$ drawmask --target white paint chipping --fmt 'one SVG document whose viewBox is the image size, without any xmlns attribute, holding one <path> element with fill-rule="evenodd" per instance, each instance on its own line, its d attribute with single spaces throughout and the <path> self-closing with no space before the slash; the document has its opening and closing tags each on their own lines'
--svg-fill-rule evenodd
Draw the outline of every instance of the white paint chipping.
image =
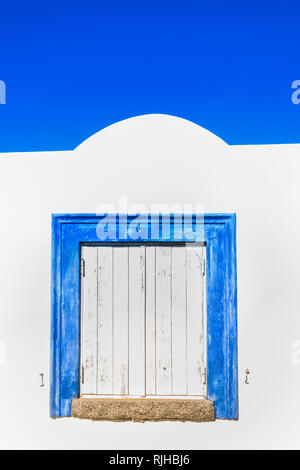
<svg viewBox="0 0 300 470">
<path fill-rule="evenodd" d="M 146 352 L 146 395 L 155 395 L 156 381 L 156 278 L 155 274 L 156 268 L 156 248 L 153 246 L 147 246 L 146 251 L 146 293 L 147 291 L 146 300 L 146 342 L 145 346 Z"/>
<path fill-rule="evenodd" d="M 114 294 L 113 311 L 113 359 L 114 381 L 114 386 L 113 390 L 115 394 L 122 395 L 127 395 L 129 391 L 128 369 L 129 365 L 128 336 L 128 308 L 129 304 L 128 287 L 128 247 L 117 247 L 112 249 L 114 254 L 113 259 L 113 273 L 114 279 L 113 290 Z"/>
<path fill-rule="evenodd" d="M 91 247 L 87 248 L 98 253 L 98 279 L 97 298 L 93 304 L 98 321 L 97 360 L 95 367 L 97 371 L 97 393 L 114 393 L 113 378 L 113 329 L 114 321 L 113 298 L 113 283 L 112 279 L 113 273 L 113 251 L 112 247 L 101 247 L 97 248 Z M 85 275 L 83 285 L 83 293 L 89 271 L 87 271 L 87 261 L 85 261 Z"/>
<path fill-rule="evenodd" d="M 141 396 L 145 395 L 145 247 L 134 247 L 129 247 L 129 310 L 128 314 L 129 320 L 129 394 L 132 396 Z"/>
<path fill-rule="evenodd" d="M 81 293 L 81 309 L 84 313 L 81 317 L 81 393 L 97 393 L 97 365 L 98 361 L 97 356 L 97 286 L 97 249 L 93 249 L 92 247 L 83 247 L 83 253 L 85 265 L 85 274 L 82 292 Z"/>
</svg>

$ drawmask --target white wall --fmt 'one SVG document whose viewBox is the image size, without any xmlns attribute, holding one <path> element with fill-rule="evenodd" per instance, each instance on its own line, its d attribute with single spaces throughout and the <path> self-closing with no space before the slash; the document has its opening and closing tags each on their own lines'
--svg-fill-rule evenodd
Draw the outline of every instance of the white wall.
<svg viewBox="0 0 300 470">
<path fill-rule="evenodd" d="M 300 249 L 300 211 L 300 145 L 252 146 L 230 147 L 211 133 L 190 122 L 170 116 L 150 115 L 126 120 L 105 129 L 89 139 L 72 152 L 9 154 L 0 156 L 1 263 L 0 276 L 0 340 L 6 344 L 6 362 L 0 359 L 0 448 L 174 448 L 299 448 L 300 392 L 300 365 L 292 362 L 292 343 L 300 338 Z M 238 225 L 237 239 L 238 263 L 240 420 L 236 422 L 219 421 L 215 423 L 117 423 L 81 421 L 70 418 L 53 420 L 49 418 L 50 254 L 50 213 L 67 212 L 95 212 L 103 202 L 117 205 L 119 195 L 126 195 L 129 203 L 144 203 L 150 208 L 152 203 L 181 203 L 204 204 L 205 212 L 236 212 Z M 46 387 L 39 388 L 39 371 L 46 373 Z M 245 368 L 250 368 L 250 385 L 244 385 Z"/>
</svg>

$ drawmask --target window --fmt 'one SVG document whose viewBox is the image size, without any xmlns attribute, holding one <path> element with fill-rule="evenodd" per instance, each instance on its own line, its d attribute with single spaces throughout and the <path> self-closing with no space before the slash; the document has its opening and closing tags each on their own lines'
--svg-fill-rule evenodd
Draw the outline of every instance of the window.
<svg viewBox="0 0 300 470">
<path fill-rule="evenodd" d="M 52 215 L 52 298 L 50 411 L 52 417 L 71 416 L 72 399 L 76 399 L 82 394 L 93 394 L 133 396 L 151 395 L 174 397 L 176 392 L 188 397 L 205 395 L 213 403 L 217 419 L 238 419 L 237 342 L 237 302 L 235 214 L 204 214 L 204 231 L 197 231 L 197 217 L 192 215 L 192 229 L 197 236 L 193 243 L 182 234 L 181 239 L 173 236 L 183 215 L 170 215 L 171 230 L 167 240 L 160 238 L 166 218 L 158 216 L 159 231 L 152 231 L 151 218 L 148 214 L 138 217 L 138 226 L 142 236 L 137 244 L 123 239 L 130 240 L 136 216 L 128 215 L 124 226 L 124 216 L 119 226 L 119 214 L 114 214 L 114 239 L 99 243 L 98 232 L 105 233 L 106 221 L 103 217 L 91 214 Z M 101 383 L 101 372 L 108 354 L 113 354 L 105 380 Z M 103 307 L 99 302 L 107 302 L 108 306 L 105 327 L 101 322 Z M 111 279 L 106 281 L 102 274 L 111 265 Z M 89 296 L 86 281 L 93 283 L 94 294 Z M 99 289 L 99 282 L 109 282 L 109 289 Z M 156 319 L 153 321 L 153 305 L 156 301 Z M 101 328 L 107 328 L 110 334 L 101 335 Z M 186 347 L 186 359 L 178 359 L 178 355 L 184 354 Z M 91 265 L 87 258 L 89 252 L 94 260 Z M 189 281 L 185 287 L 182 281 L 185 275 Z M 94 314 L 94 319 L 86 319 L 89 312 Z M 179 307 L 186 298 L 186 309 Z M 206 258 L 205 277 L 202 261 Z M 84 303 L 88 301 L 94 304 L 92 308 Z M 177 264 L 182 263 L 182 269 L 177 269 Z M 82 252 L 85 262 L 81 266 Z M 172 272 L 178 276 L 167 277 Z M 179 285 L 173 289 L 175 281 Z M 152 332 L 156 327 L 156 337 Z M 183 266 L 185 257 L 188 262 Z M 89 361 L 93 353 L 93 362 Z M 112 321 L 114 329 L 109 326 Z M 175 291 L 178 295 L 175 301 Z"/>
</svg>

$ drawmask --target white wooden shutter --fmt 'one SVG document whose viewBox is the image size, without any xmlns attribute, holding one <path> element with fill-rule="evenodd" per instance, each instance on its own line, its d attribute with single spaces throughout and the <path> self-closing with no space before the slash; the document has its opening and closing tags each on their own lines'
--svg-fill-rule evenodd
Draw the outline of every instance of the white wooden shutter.
<svg viewBox="0 0 300 470">
<path fill-rule="evenodd" d="M 85 268 L 81 281 L 81 386 L 80 391 L 82 395 L 161 396 L 200 396 L 206 394 L 206 334 L 205 277 L 203 268 L 205 261 L 205 248 L 197 245 L 169 246 L 165 245 L 151 246 L 82 246 L 82 256 Z"/>
</svg>

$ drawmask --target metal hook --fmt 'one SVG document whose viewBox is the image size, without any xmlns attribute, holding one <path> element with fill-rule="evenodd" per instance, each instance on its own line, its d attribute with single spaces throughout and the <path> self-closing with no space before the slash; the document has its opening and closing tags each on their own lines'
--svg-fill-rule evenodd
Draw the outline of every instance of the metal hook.
<svg viewBox="0 0 300 470">
<path fill-rule="evenodd" d="M 249 384 L 251 382 L 248 381 L 248 377 L 250 373 L 250 371 L 251 370 L 247 369 L 245 371 L 246 376 L 245 379 L 245 384 Z"/>
<path fill-rule="evenodd" d="M 44 373 L 39 373 L 41 382 L 40 385 L 40 387 L 44 387 L 45 383 L 44 385 Z"/>
</svg>

